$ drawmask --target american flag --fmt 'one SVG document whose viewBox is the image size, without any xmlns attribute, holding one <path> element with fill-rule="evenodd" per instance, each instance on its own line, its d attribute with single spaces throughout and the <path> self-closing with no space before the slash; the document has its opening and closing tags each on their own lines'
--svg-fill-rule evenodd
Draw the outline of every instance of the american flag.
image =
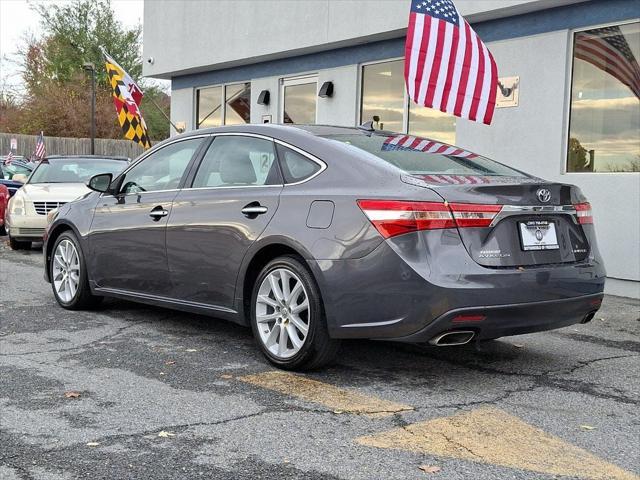
<svg viewBox="0 0 640 480">
<path fill-rule="evenodd" d="M 636 97 L 640 98 L 640 67 L 621 30 L 618 26 L 600 28 L 578 33 L 575 40 L 575 57 L 590 63 L 611 75 L 630 88 Z"/>
<path fill-rule="evenodd" d="M 451 0 L 412 0 L 405 50 L 405 78 L 410 98 L 418 104 L 436 109 L 459 117 L 490 124 L 494 115 L 498 79 L 497 66 L 489 50 L 458 11 Z"/>
<path fill-rule="evenodd" d="M 13 159 L 13 152 L 10 150 L 8 154 L 6 156 L 4 162 L 5 165 L 8 165 L 12 163 Z"/>
<path fill-rule="evenodd" d="M 382 148 L 383 151 L 413 151 L 446 155 L 460 158 L 473 159 L 478 157 L 478 155 L 468 151 L 453 146 L 430 140 L 408 135 L 395 135 L 387 138 L 384 142 Z"/>
<path fill-rule="evenodd" d="M 43 133 L 41 131 L 37 139 L 35 149 L 33 155 L 36 159 L 41 160 L 46 156 L 46 152 Z"/>
</svg>

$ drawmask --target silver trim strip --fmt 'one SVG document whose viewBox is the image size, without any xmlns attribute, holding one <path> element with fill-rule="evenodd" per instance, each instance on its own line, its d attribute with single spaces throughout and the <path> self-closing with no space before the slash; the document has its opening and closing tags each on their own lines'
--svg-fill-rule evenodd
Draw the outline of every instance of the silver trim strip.
<svg viewBox="0 0 640 480">
<path fill-rule="evenodd" d="M 560 214 L 564 214 L 572 216 L 573 222 L 577 224 L 577 219 L 576 217 L 577 213 L 573 205 L 549 206 L 528 206 L 504 205 L 499 213 L 494 218 L 490 225 L 491 228 L 503 219 L 511 216 L 524 215 L 539 215 Z"/>
</svg>

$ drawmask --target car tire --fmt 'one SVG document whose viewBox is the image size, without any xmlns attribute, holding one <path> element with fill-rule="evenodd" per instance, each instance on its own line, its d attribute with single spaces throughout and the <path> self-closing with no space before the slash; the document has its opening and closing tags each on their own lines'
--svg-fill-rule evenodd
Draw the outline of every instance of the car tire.
<svg viewBox="0 0 640 480">
<path fill-rule="evenodd" d="M 288 370 L 310 370 L 319 368 L 331 362 L 336 355 L 341 344 L 338 340 L 330 338 L 327 327 L 325 311 L 319 289 L 308 267 L 296 256 L 288 255 L 274 259 L 264 267 L 255 282 L 250 303 L 250 314 L 252 330 L 258 346 L 269 361 L 277 367 Z"/>
<path fill-rule="evenodd" d="M 25 241 L 19 241 L 14 239 L 13 237 L 9 236 L 9 245 L 12 250 L 23 250 L 30 249 L 31 247 L 31 242 Z"/>
<path fill-rule="evenodd" d="M 74 233 L 66 231 L 57 238 L 53 247 L 50 261 L 51 283 L 54 295 L 59 305 L 68 310 L 81 310 L 93 308 L 101 302 L 103 297 L 92 295 L 89 285 L 85 259 L 79 241 Z"/>
<path fill-rule="evenodd" d="M 5 236 L 7 234 L 6 229 L 4 225 L 4 224 L 0 226 L 0 236 Z"/>
</svg>

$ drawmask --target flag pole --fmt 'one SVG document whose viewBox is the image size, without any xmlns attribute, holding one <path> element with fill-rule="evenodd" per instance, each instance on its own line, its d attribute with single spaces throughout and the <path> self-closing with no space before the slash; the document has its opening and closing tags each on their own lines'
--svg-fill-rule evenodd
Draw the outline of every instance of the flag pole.
<svg viewBox="0 0 640 480">
<path fill-rule="evenodd" d="M 175 130 L 178 133 L 183 133 L 171 120 L 163 110 L 156 102 L 152 97 L 148 96 L 146 98 L 151 101 L 151 102 L 160 112 L 166 119 Z"/>
</svg>

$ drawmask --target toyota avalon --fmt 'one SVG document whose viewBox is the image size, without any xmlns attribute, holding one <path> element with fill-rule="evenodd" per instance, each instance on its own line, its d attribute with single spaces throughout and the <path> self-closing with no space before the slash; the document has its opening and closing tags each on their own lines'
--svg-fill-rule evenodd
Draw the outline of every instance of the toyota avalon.
<svg viewBox="0 0 640 480">
<path fill-rule="evenodd" d="M 247 125 L 203 130 L 177 136 L 155 146 L 121 174 L 96 175 L 88 185 L 95 192 L 59 208 L 45 235 L 45 275 L 59 304 L 66 309 L 85 309 L 110 296 L 227 319 L 252 328 L 257 344 L 269 361 L 284 369 L 316 369 L 334 358 L 341 338 L 383 339 L 444 346 L 559 328 L 591 320 L 603 300 L 605 270 L 597 248 L 591 207 L 578 187 L 543 180 L 463 149 L 422 138 L 359 127 Z"/>
</svg>

